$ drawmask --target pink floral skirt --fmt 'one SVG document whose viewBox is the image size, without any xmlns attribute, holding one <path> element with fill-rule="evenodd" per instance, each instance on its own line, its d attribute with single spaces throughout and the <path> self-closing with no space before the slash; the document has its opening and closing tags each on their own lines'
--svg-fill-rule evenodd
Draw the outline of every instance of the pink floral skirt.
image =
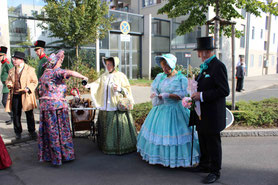
<svg viewBox="0 0 278 185">
<path fill-rule="evenodd" d="M 70 161 L 75 159 L 73 144 L 70 126 L 68 110 L 66 109 L 58 109 L 56 110 L 41 110 L 40 115 L 40 122 L 38 142 L 39 150 L 39 161 L 51 161 L 53 165 L 61 165 L 63 161 Z"/>
</svg>

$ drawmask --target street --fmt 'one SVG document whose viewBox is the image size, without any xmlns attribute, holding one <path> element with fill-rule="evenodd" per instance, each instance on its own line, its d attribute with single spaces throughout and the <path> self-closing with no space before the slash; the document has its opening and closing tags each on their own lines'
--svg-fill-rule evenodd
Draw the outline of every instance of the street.
<svg viewBox="0 0 278 185">
<path fill-rule="evenodd" d="M 260 101 L 260 100 L 273 97 L 278 98 L 278 86 L 276 86 L 278 85 L 267 88 L 258 90 L 251 92 L 243 94 L 245 93 L 243 93 L 239 95 L 238 96 L 236 100 L 237 101 L 241 100 L 250 101 L 248 100 L 256 101 Z"/>
<path fill-rule="evenodd" d="M 244 91 L 240 92 L 236 92 L 236 101 L 242 101 L 240 100 L 248 101 L 252 100 L 253 101 L 259 101 L 264 99 L 273 97 L 278 98 L 278 86 L 276 85 L 266 88 L 257 90 L 251 92 L 247 92 L 247 93 Z M 231 101 L 231 97 L 230 95 L 227 99 L 227 101 Z"/>
<path fill-rule="evenodd" d="M 111 185 L 172 185 L 201 184 L 201 181 L 207 174 L 193 173 L 188 169 L 181 168 L 175 169 L 167 168 L 157 165 L 150 165 L 141 159 L 137 153 L 119 156 L 115 155 L 105 155 L 98 150 L 97 144 L 86 138 L 76 138 L 74 141 L 77 160 L 72 162 L 66 163 L 59 167 L 54 167 L 49 163 L 44 162 L 40 163 L 37 159 L 37 143 L 33 141 L 12 146 L 7 146 L 13 162 L 12 168 L 0 171 L 0 179 L 1 185 L 62 185 Z M 277 137 L 225 137 L 222 139 L 223 145 L 223 162 L 220 180 L 214 184 L 233 185 L 277 185 L 278 179 L 278 168 L 277 164 L 278 160 L 278 141 Z"/>
</svg>

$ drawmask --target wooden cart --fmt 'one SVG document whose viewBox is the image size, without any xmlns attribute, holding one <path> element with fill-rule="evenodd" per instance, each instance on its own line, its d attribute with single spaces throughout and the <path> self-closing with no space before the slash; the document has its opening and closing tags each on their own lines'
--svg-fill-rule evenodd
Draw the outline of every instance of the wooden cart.
<svg viewBox="0 0 278 185">
<path fill-rule="evenodd" d="M 74 138 L 75 136 L 75 132 L 78 131 L 82 131 L 86 130 L 90 131 L 90 135 L 93 139 L 94 142 L 96 139 L 96 124 L 94 120 L 95 119 L 96 111 L 97 109 L 93 107 L 90 99 L 83 99 L 83 103 L 84 101 L 86 106 L 76 106 L 76 103 L 75 105 L 74 100 L 69 100 L 69 109 L 71 114 L 71 118 L 72 134 Z"/>
</svg>

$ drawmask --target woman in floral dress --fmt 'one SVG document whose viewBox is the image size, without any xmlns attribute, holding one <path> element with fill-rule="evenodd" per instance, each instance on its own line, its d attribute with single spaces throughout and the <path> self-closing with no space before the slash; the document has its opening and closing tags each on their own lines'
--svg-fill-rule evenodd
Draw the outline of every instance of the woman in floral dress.
<svg viewBox="0 0 278 185">
<path fill-rule="evenodd" d="M 186 77 L 179 71 L 179 72 L 175 70 L 176 62 L 176 57 L 171 54 L 167 54 L 156 57 L 156 63 L 163 68 L 164 73 L 158 74 L 152 84 L 152 92 L 151 96 L 153 104 L 153 107 L 146 118 L 138 136 L 137 146 L 137 150 L 145 161 L 146 160 L 149 164 L 160 164 L 164 166 L 173 168 L 178 167 L 187 167 L 191 165 L 192 131 L 189 125 L 188 127 L 190 111 L 182 106 L 181 99 L 187 95 L 187 86 L 188 82 Z M 193 146 L 192 165 L 199 163 L 199 149 L 198 140 L 195 131 Z"/>
<path fill-rule="evenodd" d="M 75 159 L 72 137 L 70 130 L 69 116 L 68 111 L 68 105 L 65 96 L 67 89 L 65 82 L 69 77 L 75 77 L 84 79 L 88 81 L 88 78 L 74 71 L 66 70 L 60 68 L 64 58 L 64 51 L 60 50 L 57 54 L 51 54 L 44 66 L 46 68 L 40 80 L 39 92 L 40 98 L 40 123 L 38 143 L 39 147 L 39 161 L 51 161 L 53 165 L 61 165 L 63 161 L 70 161 Z"/>
</svg>

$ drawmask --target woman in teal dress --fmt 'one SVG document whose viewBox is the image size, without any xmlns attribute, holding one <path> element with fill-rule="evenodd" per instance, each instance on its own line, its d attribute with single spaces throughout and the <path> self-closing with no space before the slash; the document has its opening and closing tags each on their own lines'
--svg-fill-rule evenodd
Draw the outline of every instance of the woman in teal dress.
<svg viewBox="0 0 278 185">
<path fill-rule="evenodd" d="M 176 57 L 171 54 L 165 54 L 155 58 L 158 65 L 163 68 L 163 73 L 158 74 L 152 84 L 152 92 L 151 96 L 153 104 L 153 107 L 149 113 L 139 133 L 137 141 L 137 150 L 145 161 L 146 161 L 150 164 L 160 164 L 164 166 L 173 168 L 178 167 L 189 167 L 191 162 L 192 134 L 192 128 L 188 127 L 190 111 L 182 106 L 181 99 L 187 95 L 187 79 L 179 70 L 179 72 L 175 70 L 176 62 Z M 194 131 L 192 165 L 199 163 L 199 150 L 198 137 Z"/>
</svg>

